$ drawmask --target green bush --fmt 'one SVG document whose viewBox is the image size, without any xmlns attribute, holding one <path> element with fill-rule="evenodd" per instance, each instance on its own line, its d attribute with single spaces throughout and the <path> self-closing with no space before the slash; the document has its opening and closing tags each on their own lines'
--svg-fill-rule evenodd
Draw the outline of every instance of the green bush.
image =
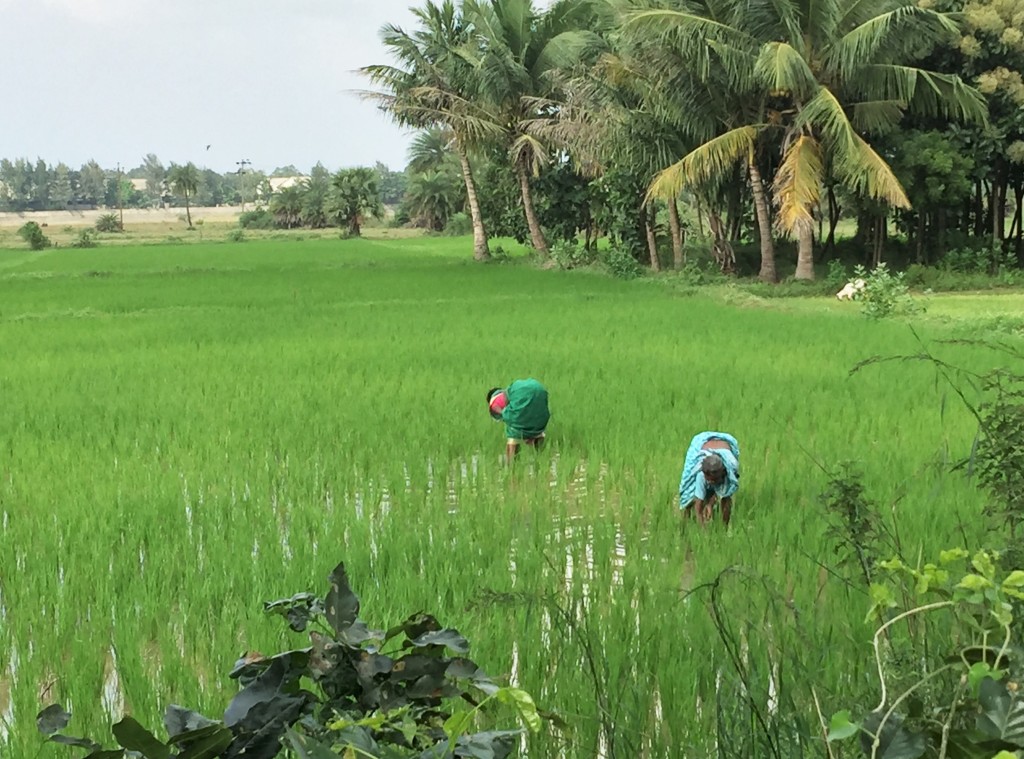
<svg viewBox="0 0 1024 759">
<path fill-rule="evenodd" d="M 550 247 L 550 254 L 553 261 L 562 269 L 570 269 L 593 264 L 596 259 L 595 251 L 588 249 L 572 240 L 558 240 Z"/>
<path fill-rule="evenodd" d="M 94 248 L 98 246 L 98 244 L 94 237 L 94 233 L 88 229 L 84 229 L 79 232 L 78 238 L 70 244 L 72 248 Z"/>
<path fill-rule="evenodd" d="M 628 249 L 618 245 L 613 245 L 604 251 L 600 258 L 602 263 L 613 276 L 623 279 L 632 279 L 640 276 L 644 270 Z"/>
<path fill-rule="evenodd" d="M 472 222 L 469 216 L 463 212 L 459 212 L 452 215 L 449 219 L 443 230 L 443 234 L 447 236 L 463 236 L 471 234 L 473 231 Z"/>
<path fill-rule="evenodd" d="M 226 239 L 230 242 L 242 242 L 246 240 L 246 238 L 243 229 L 237 229 L 229 232 Z"/>
<path fill-rule="evenodd" d="M 244 229 L 267 230 L 276 228 L 274 217 L 267 209 L 261 208 L 242 213 L 239 218 L 239 226 Z"/>
<path fill-rule="evenodd" d="M 98 217 L 95 223 L 95 231 L 103 233 L 115 233 L 123 231 L 117 215 L 112 213 L 107 213 Z"/>
<path fill-rule="evenodd" d="M 869 273 L 859 264 L 854 270 L 854 277 L 865 280 L 865 288 L 861 297 L 863 314 L 869 318 L 879 319 L 895 315 L 909 315 L 922 312 L 925 308 L 918 302 L 913 299 L 905 282 L 903 272 L 892 274 L 886 264 L 882 263 Z"/>
<path fill-rule="evenodd" d="M 43 233 L 41 228 L 36 222 L 30 221 L 25 224 L 19 229 L 17 234 L 28 243 L 31 250 L 42 250 L 51 246 L 51 241 Z"/>
<path fill-rule="evenodd" d="M 829 293 L 839 291 L 846 285 L 849 280 L 849 273 L 845 264 L 840 259 L 833 259 L 828 262 L 828 269 L 823 284 Z"/>
</svg>

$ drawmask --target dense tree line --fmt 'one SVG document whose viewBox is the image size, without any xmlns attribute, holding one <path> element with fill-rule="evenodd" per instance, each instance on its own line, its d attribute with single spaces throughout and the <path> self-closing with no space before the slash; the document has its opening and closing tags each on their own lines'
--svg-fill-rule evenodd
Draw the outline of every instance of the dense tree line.
<svg viewBox="0 0 1024 759">
<path fill-rule="evenodd" d="M 436 230 L 456 208 L 465 208 L 472 220 L 475 258 L 488 259 L 490 235 L 513 233 L 546 256 L 550 238 L 607 235 L 637 258 L 658 269 L 665 244 L 672 248 L 671 262 L 682 263 L 686 217 L 705 228 L 722 268 L 730 268 L 739 247 L 753 246 L 761 279 L 777 281 L 776 246 L 792 239 L 797 255 L 781 262 L 800 278 L 814 278 L 814 264 L 837 252 L 836 229 L 842 219 L 856 220 L 855 254 L 868 265 L 899 254 L 907 261 L 933 262 L 950 248 L 977 247 L 1020 260 L 1024 255 L 1024 11 L 1016 0 L 730 0 L 561 0 L 543 12 L 530 0 L 447 0 L 418 7 L 413 28 L 385 27 L 380 34 L 395 62 L 363 69 L 375 88 L 368 95 L 399 123 L 423 131 L 411 155 L 408 203 L 409 218 Z"/>
<path fill-rule="evenodd" d="M 203 206 L 236 205 L 261 201 L 268 203 L 274 194 L 270 180 L 279 177 L 304 177 L 304 173 L 293 166 L 278 167 L 268 175 L 258 170 L 235 171 L 221 174 L 206 168 L 200 169 L 192 163 L 163 165 L 156 155 L 148 154 L 139 166 L 122 171 L 115 168 L 104 168 L 92 160 L 75 170 L 63 163 L 49 164 L 41 158 L 33 162 L 27 159 L 0 159 L 0 211 L 19 212 L 107 207 L 146 208 L 169 206 Z M 397 206 L 405 193 L 405 173 L 392 171 L 379 162 L 373 169 L 379 188 L 380 203 Z M 318 164 L 309 174 L 309 178 L 315 178 L 327 170 Z M 144 187 L 139 188 L 130 180 L 145 180 Z"/>
</svg>

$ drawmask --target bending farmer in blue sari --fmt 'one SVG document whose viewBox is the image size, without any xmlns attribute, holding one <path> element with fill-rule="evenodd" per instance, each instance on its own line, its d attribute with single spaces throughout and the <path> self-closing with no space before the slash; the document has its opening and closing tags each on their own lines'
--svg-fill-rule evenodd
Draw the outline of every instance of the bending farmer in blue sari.
<svg viewBox="0 0 1024 759">
<path fill-rule="evenodd" d="M 728 525 L 731 516 L 732 498 L 739 486 L 739 447 L 736 438 L 726 433 L 707 431 L 694 436 L 687 451 L 680 485 L 679 498 L 680 508 L 688 515 L 691 506 L 699 523 L 703 525 L 712 519 L 714 505 L 717 500 L 720 504 L 723 523 Z"/>
</svg>

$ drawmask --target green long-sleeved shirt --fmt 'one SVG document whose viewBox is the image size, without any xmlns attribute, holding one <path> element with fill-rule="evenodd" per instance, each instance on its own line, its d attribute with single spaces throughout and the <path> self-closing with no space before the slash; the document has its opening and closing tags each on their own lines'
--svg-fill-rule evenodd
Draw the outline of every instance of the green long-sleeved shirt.
<svg viewBox="0 0 1024 759">
<path fill-rule="evenodd" d="M 506 390 L 508 403 L 501 416 L 505 424 L 507 437 L 511 439 L 524 440 L 539 437 L 544 431 L 550 418 L 548 403 L 548 393 L 545 387 L 535 379 L 514 380 Z"/>
</svg>

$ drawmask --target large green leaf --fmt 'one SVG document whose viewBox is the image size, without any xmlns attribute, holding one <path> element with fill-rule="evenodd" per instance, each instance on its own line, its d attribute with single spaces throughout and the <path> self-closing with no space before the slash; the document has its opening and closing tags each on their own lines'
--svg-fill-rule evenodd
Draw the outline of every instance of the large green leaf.
<svg viewBox="0 0 1024 759">
<path fill-rule="evenodd" d="M 443 646 L 459 654 L 466 654 L 469 650 L 469 644 L 465 637 L 460 634 L 457 630 L 451 629 L 444 629 L 425 633 L 408 642 L 414 647 Z"/>
<path fill-rule="evenodd" d="M 58 733 L 50 736 L 48 740 L 58 744 L 83 748 L 93 752 L 101 749 L 101 745 L 94 741 L 83 737 L 69 736 Z"/>
<path fill-rule="evenodd" d="M 299 734 L 292 730 L 288 730 L 287 735 L 289 742 L 299 759 L 338 759 L 338 755 L 334 752 L 326 745 L 309 736 Z"/>
<path fill-rule="evenodd" d="M 44 736 L 50 736 L 57 733 L 69 724 L 71 716 L 60 704 L 53 704 L 38 712 L 36 720 L 38 729 Z"/>
<path fill-rule="evenodd" d="M 923 755 L 927 749 L 927 742 L 923 734 L 909 731 L 903 726 L 901 716 L 893 714 L 882 724 L 884 712 L 871 712 L 864 720 L 861 735 L 861 747 L 864 753 L 877 759 L 917 759 Z M 873 754 L 873 745 L 877 735 L 878 741 L 878 750 Z"/>
<path fill-rule="evenodd" d="M 359 599 L 351 589 L 343 563 L 339 563 L 329 577 L 330 589 L 326 597 L 325 616 L 338 636 L 356 621 L 359 609 Z"/>
<path fill-rule="evenodd" d="M 427 632 L 440 630 L 442 627 L 438 621 L 430 614 L 420 612 L 409 616 L 403 623 L 387 630 L 385 637 L 385 643 L 400 634 L 404 633 L 408 638 L 412 639 L 420 636 Z"/>
<path fill-rule="evenodd" d="M 978 730 L 989 737 L 999 739 L 1018 747 L 1024 747 L 1024 705 L 1017 692 L 1010 692 L 1004 683 L 986 677 L 980 684 L 978 701 L 983 711 L 978 715 L 976 725 Z"/>
<path fill-rule="evenodd" d="M 223 728 L 205 737 L 194 742 L 186 749 L 179 754 L 178 759 L 214 759 L 222 754 L 232 742 L 233 738 L 232 731 Z"/>
<path fill-rule="evenodd" d="M 851 721 L 849 710 L 844 710 L 834 714 L 830 722 L 827 738 L 827 742 L 839 741 L 850 737 L 860 732 L 861 724 Z"/>
<path fill-rule="evenodd" d="M 288 598 L 263 603 L 265 613 L 282 615 L 287 619 L 291 628 L 298 633 L 305 630 L 311 618 L 324 612 L 323 603 L 315 595 L 308 593 L 300 593 Z"/>
<path fill-rule="evenodd" d="M 220 727 L 220 723 L 210 719 L 199 713 L 174 704 L 170 704 L 166 709 L 164 719 L 165 728 L 172 744 L 200 738 L 215 731 Z"/>
<path fill-rule="evenodd" d="M 113 726 L 112 731 L 119 744 L 126 749 L 139 752 L 147 759 L 167 759 L 171 756 L 170 748 L 159 740 L 136 720 L 129 715 Z"/>
</svg>

